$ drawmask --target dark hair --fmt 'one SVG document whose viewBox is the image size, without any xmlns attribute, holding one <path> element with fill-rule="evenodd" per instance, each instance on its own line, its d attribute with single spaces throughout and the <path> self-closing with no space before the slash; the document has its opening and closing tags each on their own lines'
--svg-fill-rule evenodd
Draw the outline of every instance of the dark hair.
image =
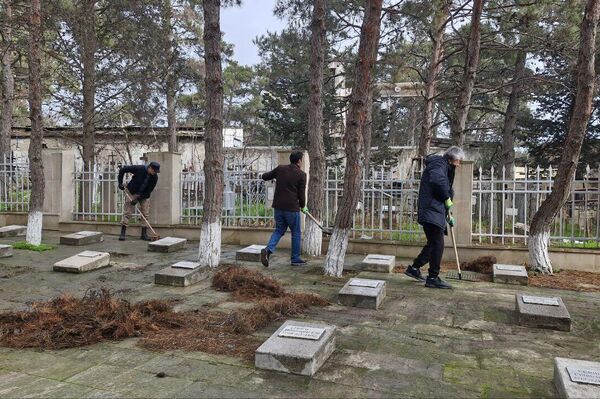
<svg viewBox="0 0 600 399">
<path fill-rule="evenodd" d="M 290 155 L 289 159 L 292 164 L 297 164 L 303 157 L 303 152 L 299 151 L 293 151 Z"/>
</svg>

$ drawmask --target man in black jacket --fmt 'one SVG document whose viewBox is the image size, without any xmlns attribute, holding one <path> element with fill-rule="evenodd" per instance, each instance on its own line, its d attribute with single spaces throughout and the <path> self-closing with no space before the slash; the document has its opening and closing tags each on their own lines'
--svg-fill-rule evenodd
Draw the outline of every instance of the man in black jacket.
<svg viewBox="0 0 600 399">
<path fill-rule="evenodd" d="M 422 225 L 427 239 L 427 243 L 413 263 L 413 265 L 408 267 L 404 274 L 421 281 L 425 280 L 425 286 L 431 288 L 452 288 L 451 286 L 439 278 L 440 267 L 444 249 L 444 236 L 447 232 L 446 225 L 454 226 L 455 222 L 449 211 L 453 205 L 452 200 L 454 196 L 453 185 L 455 171 L 465 156 L 461 148 L 452 145 L 442 156 L 436 155 L 430 155 L 425 160 L 425 168 L 421 179 L 418 202 L 418 223 Z M 429 263 L 428 276 L 426 280 L 421 274 L 420 268 L 427 263 Z"/>
<path fill-rule="evenodd" d="M 301 225 L 300 210 L 304 213 L 308 212 L 305 195 L 306 185 L 306 173 L 301 170 L 302 164 L 303 153 L 299 151 L 293 151 L 290 156 L 290 165 L 280 165 L 270 172 L 263 174 L 262 179 L 266 181 L 276 179 L 276 185 L 273 204 L 276 227 L 266 248 L 261 251 L 261 261 L 265 267 L 268 267 L 270 255 L 274 252 L 279 241 L 283 236 L 289 227 L 292 237 L 291 264 L 294 266 L 303 266 L 307 263 L 300 258 L 301 252 Z"/>
<path fill-rule="evenodd" d="M 157 183 L 158 178 L 157 174 L 161 171 L 159 162 L 151 162 L 147 165 L 136 165 L 124 166 L 120 168 L 118 178 L 118 186 L 120 190 L 125 190 L 126 195 L 123 210 L 123 214 L 121 222 L 121 230 L 119 240 L 124 242 L 126 234 L 126 230 L 131 216 L 135 211 L 136 204 L 139 204 L 140 211 L 147 220 L 149 216 L 149 199 L 151 194 Z M 141 240 L 151 241 L 147 234 L 148 224 L 143 217 L 141 223 Z M 131 173 L 132 177 L 126 187 L 122 184 L 125 173 Z"/>
</svg>

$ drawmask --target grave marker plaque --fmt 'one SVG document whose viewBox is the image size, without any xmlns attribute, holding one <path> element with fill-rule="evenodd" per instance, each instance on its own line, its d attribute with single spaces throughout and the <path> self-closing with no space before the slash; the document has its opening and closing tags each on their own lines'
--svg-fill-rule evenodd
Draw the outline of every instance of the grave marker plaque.
<svg viewBox="0 0 600 399">
<path fill-rule="evenodd" d="M 180 261 L 176 263 L 171 266 L 175 268 L 188 269 L 194 269 L 198 267 L 199 267 L 199 263 L 187 261 Z"/>
<path fill-rule="evenodd" d="M 284 328 L 279 334 L 280 337 L 295 338 L 311 340 L 319 340 L 322 336 L 326 329 L 322 328 L 309 327 L 303 326 L 292 325 Z"/>
<path fill-rule="evenodd" d="M 595 399 L 600 398 L 600 363 L 592 361 L 557 357 L 554 360 L 554 382 L 559 398 L 574 399 Z"/>
<path fill-rule="evenodd" d="M 379 287 L 380 281 L 376 280 L 358 279 L 351 279 L 349 284 L 350 286 L 363 287 L 375 288 Z"/>
<path fill-rule="evenodd" d="M 524 303 L 530 304 L 534 304 L 546 306 L 558 306 L 560 305 L 557 298 L 553 297 L 547 297 L 529 296 L 523 295 L 522 299 Z"/>
<path fill-rule="evenodd" d="M 586 368 L 571 366 L 567 366 L 566 368 L 569 374 L 571 381 L 580 383 L 596 385 L 600 385 L 600 368 Z"/>
</svg>

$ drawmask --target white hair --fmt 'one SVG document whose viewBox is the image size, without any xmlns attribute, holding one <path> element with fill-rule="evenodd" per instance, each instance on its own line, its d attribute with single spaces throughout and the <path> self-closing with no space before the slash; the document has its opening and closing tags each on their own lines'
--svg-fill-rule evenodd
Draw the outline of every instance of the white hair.
<svg viewBox="0 0 600 399">
<path fill-rule="evenodd" d="M 450 160 L 461 160 L 461 161 L 465 159 L 465 154 L 463 150 L 460 147 L 456 146 L 451 146 L 445 151 L 444 156 L 445 157 Z"/>
</svg>

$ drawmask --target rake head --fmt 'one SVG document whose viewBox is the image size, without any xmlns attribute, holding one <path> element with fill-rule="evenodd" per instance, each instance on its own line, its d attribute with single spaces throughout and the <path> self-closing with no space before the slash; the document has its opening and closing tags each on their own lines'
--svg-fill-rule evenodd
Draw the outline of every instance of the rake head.
<svg viewBox="0 0 600 399">
<path fill-rule="evenodd" d="M 464 281 L 476 282 L 485 281 L 485 275 L 479 273 L 468 271 L 463 271 L 459 274 L 457 270 L 451 270 L 446 273 L 445 277 L 448 279 L 452 279 Z"/>
</svg>

